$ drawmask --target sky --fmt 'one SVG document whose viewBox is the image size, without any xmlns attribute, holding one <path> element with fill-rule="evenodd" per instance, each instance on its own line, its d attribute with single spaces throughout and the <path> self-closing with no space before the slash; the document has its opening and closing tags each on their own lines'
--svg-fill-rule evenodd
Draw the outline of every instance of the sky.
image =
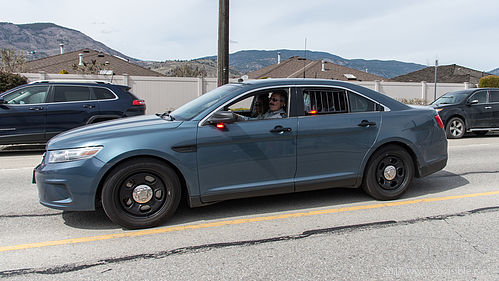
<svg viewBox="0 0 499 281">
<path fill-rule="evenodd" d="M 489 71 L 499 67 L 499 0 L 472 1 L 468 0 L 309 0 L 230 0 L 229 9 L 230 53 L 245 50 L 305 49 L 312 51 L 323 51 L 349 59 L 368 59 L 395 60 L 433 66 L 437 58 L 439 65 L 456 64 L 482 71 Z M 41 22 L 51 22 L 61 26 L 77 30 L 128 56 L 144 60 L 162 61 L 167 60 L 188 60 L 217 54 L 218 22 L 218 0 L 157 0 L 85 1 L 25 0 L 3 1 L 0 21 L 18 24 Z"/>
</svg>

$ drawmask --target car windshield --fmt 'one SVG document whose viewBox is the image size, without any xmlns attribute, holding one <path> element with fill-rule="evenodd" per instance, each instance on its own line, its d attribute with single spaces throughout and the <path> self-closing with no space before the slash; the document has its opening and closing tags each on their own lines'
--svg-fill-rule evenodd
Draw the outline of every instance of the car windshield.
<svg viewBox="0 0 499 281">
<path fill-rule="evenodd" d="M 458 104 L 465 100 L 468 95 L 468 93 L 462 92 L 450 92 L 452 93 L 447 93 L 440 97 L 430 104 L 434 105 L 453 104 Z"/>
<path fill-rule="evenodd" d="M 176 120 L 189 120 L 193 118 L 202 112 L 207 109 L 221 99 L 225 97 L 231 93 L 235 90 L 241 88 L 241 85 L 235 84 L 227 84 L 217 88 L 183 105 L 169 114 Z"/>
</svg>

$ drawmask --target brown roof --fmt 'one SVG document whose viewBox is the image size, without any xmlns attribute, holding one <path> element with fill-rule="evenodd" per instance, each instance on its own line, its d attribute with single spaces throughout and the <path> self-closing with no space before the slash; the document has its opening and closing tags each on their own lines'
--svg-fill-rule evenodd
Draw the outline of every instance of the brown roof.
<svg viewBox="0 0 499 281">
<path fill-rule="evenodd" d="M 303 78 L 305 73 L 305 78 L 309 78 L 330 79 L 348 81 L 346 80 L 369 81 L 382 80 L 389 81 L 389 79 L 379 76 L 329 62 L 325 61 L 324 64 L 324 71 L 322 71 L 322 61 L 318 60 L 310 60 L 294 56 L 278 64 L 274 64 L 258 70 L 250 72 L 246 75 L 251 79 L 272 78 Z M 352 75 L 356 78 L 347 78 L 348 74 Z"/>
<path fill-rule="evenodd" d="M 101 66 L 106 70 L 112 70 L 114 75 L 120 75 L 127 74 L 133 76 L 164 76 L 163 74 L 150 70 L 128 62 L 127 60 L 118 57 L 93 50 L 84 49 L 44 58 L 27 62 L 25 66 L 28 72 L 36 72 L 43 71 L 54 74 L 60 73 L 63 69 L 72 74 L 80 73 L 74 69 L 75 64 L 77 67 L 79 63 L 79 53 L 83 54 L 83 62 L 88 64 L 95 60 L 97 64 Z"/>
<path fill-rule="evenodd" d="M 450 65 L 438 66 L 437 73 L 437 82 L 446 83 L 460 83 L 469 82 L 473 84 L 478 84 L 481 77 L 486 76 L 491 74 L 479 71 L 468 68 L 454 64 Z M 403 82 L 418 82 L 425 81 L 430 83 L 434 83 L 435 67 L 428 67 L 423 69 L 416 71 L 403 75 L 392 78 L 392 80 Z"/>
</svg>

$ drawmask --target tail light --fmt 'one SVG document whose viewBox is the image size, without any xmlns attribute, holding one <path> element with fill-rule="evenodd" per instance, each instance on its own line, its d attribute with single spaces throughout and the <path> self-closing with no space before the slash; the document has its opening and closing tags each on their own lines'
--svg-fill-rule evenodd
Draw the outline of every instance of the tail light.
<svg viewBox="0 0 499 281">
<path fill-rule="evenodd" d="M 439 127 L 442 129 L 444 128 L 444 124 L 443 124 L 442 120 L 438 114 L 437 113 L 434 117 Z"/>
<path fill-rule="evenodd" d="M 145 105 L 145 101 L 144 100 L 140 100 L 136 99 L 138 100 L 133 100 L 132 104 L 135 106 Z"/>
</svg>

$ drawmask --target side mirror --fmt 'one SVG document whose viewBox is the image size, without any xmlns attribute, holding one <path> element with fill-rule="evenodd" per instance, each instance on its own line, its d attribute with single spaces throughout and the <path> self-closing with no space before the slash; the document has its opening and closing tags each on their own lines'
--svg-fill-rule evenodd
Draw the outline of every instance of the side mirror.
<svg viewBox="0 0 499 281">
<path fill-rule="evenodd" d="M 232 112 L 228 111 L 218 111 L 214 113 L 207 121 L 208 124 L 212 124 L 216 125 L 220 123 L 233 123 L 237 120 Z"/>
<path fill-rule="evenodd" d="M 468 101 L 467 104 L 468 105 L 478 104 L 479 101 L 477 100 L 470 100 L 472 101 Z"/>
</svg>

